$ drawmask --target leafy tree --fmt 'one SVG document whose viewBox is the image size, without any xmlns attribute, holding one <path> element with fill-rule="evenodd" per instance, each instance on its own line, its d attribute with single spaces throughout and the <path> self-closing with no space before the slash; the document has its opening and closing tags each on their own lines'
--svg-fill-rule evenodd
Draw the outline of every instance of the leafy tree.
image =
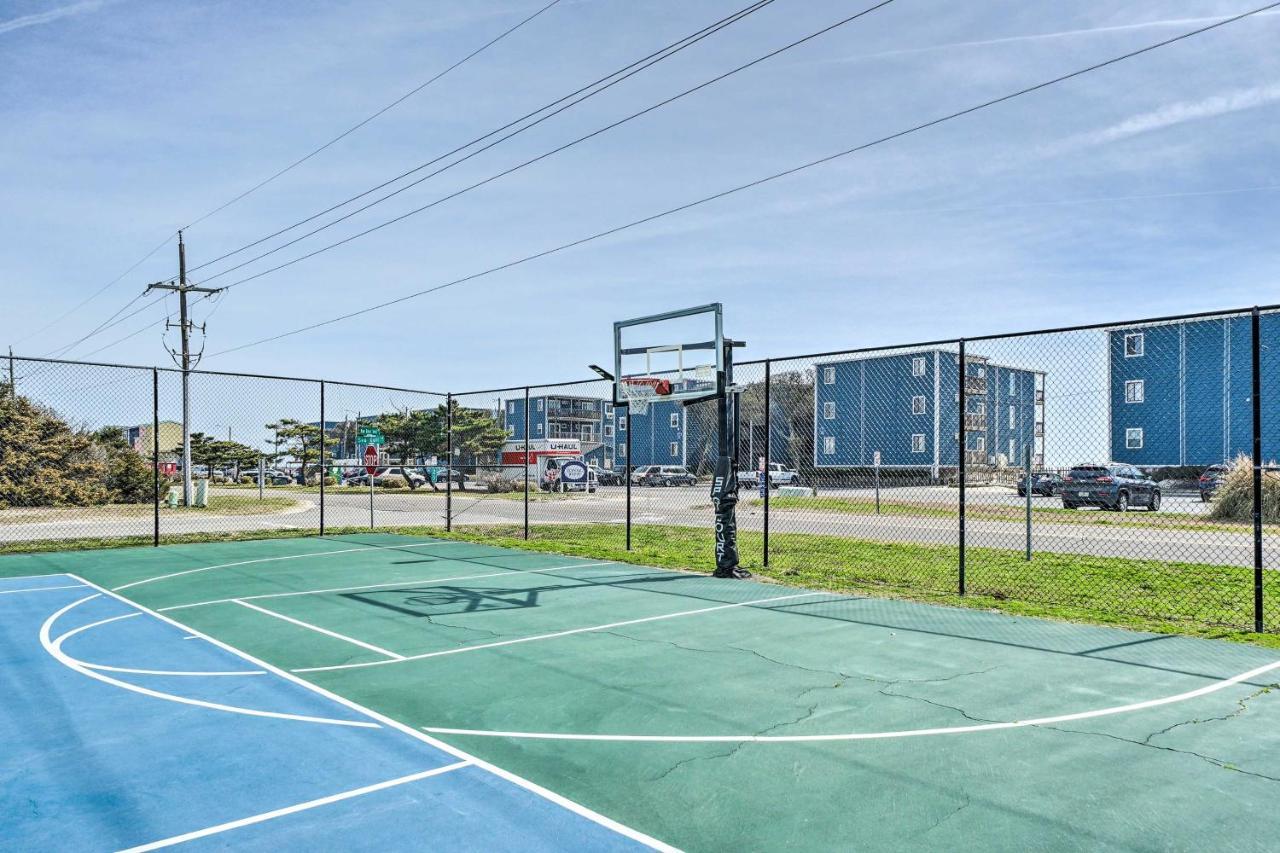
<svg viewBox="0 0 1280 853">
<path fill-rule="evenodd" d="M 117 427 L 104 427 L 93 434 L 94 443 L 105 458 L 106 472 L 104 483 L 109 493 L 109 500 L 118 503 L 148 503 L 155 499 L 153 467 L 137 453 L 126 439 L 123 430 Z"/>
<path fill-rule="evenodd" d="M 507 439 L 506 430 L 493 413 L 483 410 L 460 407 L 455 399 L 453 403 L 453 448 L 465 456 L 476 456 L 498 452 Z M 445 406 L 438 408 L 442 421 L 444 420 Z M 442 448 L 447 447 L 447 441 L 442 444 Z"/>
<path fill-rule="evenodd" d="M 111 498 L 106 482 L 107 469 L 101 449 L 95 445 L 92 435 L 74 430 L 51 410 L 30 401 L 26 396 L 0 393 L 0 508 L 18 507 L 85 506 L 105 503 Z"/>
<path fill-rule="evenodd" d="M 337 440 L 325 434 L 319 425 L 302 423 L 292 419 L 282 419 L 279 423 L 278 434 L 286 454 L 299 464 L 301 481 L 305 484 L 307 467 L 320 463 L 322 440 L 326 449 L 338 444 Z"/>
<path fill-rule="evenodd" d="M 409 466 L 418 456 L 444 453 L 447 447 L 447 433 L 444 407 L 434 410 L 406 410 L 379 415 L 376 423 L 386 439 L 386 451 L 391 458 L 398 461 L 401 466 Z M 413 479 L 408 481 L 410 489 L 416 489 Z"/>
</svg>

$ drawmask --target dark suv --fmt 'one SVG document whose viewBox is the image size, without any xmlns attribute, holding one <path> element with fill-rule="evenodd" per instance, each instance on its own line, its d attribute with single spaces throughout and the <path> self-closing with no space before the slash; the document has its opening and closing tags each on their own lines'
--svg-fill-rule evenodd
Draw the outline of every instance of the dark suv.
<svg viewBox="0 0 1280 853">
<path fill-rule="evenodd" d="M 1050 472 L 1034 472 L 1031 476 L 1032 485 L 1031 490 L 1033 495 L 1041 495 L 1049 497 L 1057 496 L 1061 491 L 1063 479 L 1060 475 Z M 1019 478 L 1017 485 L 1017 492 L 1019 497 L 1026 497 L 1026 474 Z"/>
<path fill-rule="evenodd" d="M 1207 467 L 1198 480 L 1199 492 L 1202 502 L 1210 502 L 1228 472 L 1228 465 L 1218 464 Z"/>
<path fill-rule="evenodd" d="M 1063 479 L 1061 490 L 1064 509 L 1091 506 L 1122 512 L 1140 506 L 1154 512 L 1159 510 L 1161 503 L 1161 493 L 1158 484 L 1133 466 L 1117 463 L 1088 463 L 1074 466 Z"/>
</svg>

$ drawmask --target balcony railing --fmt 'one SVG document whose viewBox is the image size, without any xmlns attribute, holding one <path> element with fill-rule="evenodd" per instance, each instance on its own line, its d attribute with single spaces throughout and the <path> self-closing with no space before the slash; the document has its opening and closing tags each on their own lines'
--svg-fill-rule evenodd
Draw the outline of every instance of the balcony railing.
<svg viewBox="0 0 1280 853">
<path fill-rule="evenodd" d="M 601 415 L 598 409 L 588 405 L 558 405 L 552 404 L 547 407 L 548 418 L 599 420 Z"/>
<path fill-rule="evenodd" d="M 966 431 L 975 432 L 985 432 L 987 428 L 987 417 L 985 413 L 965 413 L 965 427 Z"/>
<path fill-rule="evenodd" d="M 985 450 L 965 450 L 965 462 L 969 465 L 984 465 L 988 463 L 988 457 Z"/>
<path fill-rule="evenodd" d="M 985 395 L 987 392 L 987 381 L 985 376 L 967 376 L 965 380 L 965 391 L 967 395 Z"/>
</svg>

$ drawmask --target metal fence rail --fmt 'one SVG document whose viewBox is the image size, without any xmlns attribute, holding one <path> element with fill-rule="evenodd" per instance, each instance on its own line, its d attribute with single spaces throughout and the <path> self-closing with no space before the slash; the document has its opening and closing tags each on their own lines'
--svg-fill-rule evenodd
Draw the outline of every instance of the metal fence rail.
<svg viewBox="0 0 1280 853">
<path fill-rule="evenodd" d="M 745 483 L 738 508 L 742 565 L 810 584 L 911 596 L 1021 602 L 1063 613 L 1134 615 L 1159 622 L 1280 632 L 1280 418 L 1272 393 L 1280 379 L 1280 311 L 1271 306 L 741 362 L 736 369 L 737 467 Z M 709 476 L 719 436 L 712 406 L 655 402 L 643 416 L 612 405 L 611 384 L 600 380 L 445 393 L 326 380 L 195 370 L 188 377 L 195 506 L 183 505 L 176 462 L 184 432 L 181 370 L 13 357 L 0 377 L 0 551 L 123 540 L 154 545 L 204 537 L 323 534 L 354 528 L 433 528 L 495 541 L 526 540 L 579 553 L 639 552 L 672 565 L 712 566 Z M 571 445 L 592 468 L 583 483 L 560 475 L 556 443 Z M 374 445 L 378 476 L 365 474 L 365 447 Z"/>
</svg>

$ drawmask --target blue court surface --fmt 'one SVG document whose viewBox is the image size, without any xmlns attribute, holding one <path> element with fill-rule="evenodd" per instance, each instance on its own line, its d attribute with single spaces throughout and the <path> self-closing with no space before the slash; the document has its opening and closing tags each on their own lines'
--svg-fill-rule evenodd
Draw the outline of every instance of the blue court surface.
<svg viewBox="0 0 1280 853">
<path fill-rule="evenodd" d="M 71 576 L 0 579 L 0 669 L 4 704 L 0 716 L 0 798 L 4 850 L 149 850 L 180 844 L 200 849 L 324 849 L 625 850 L 661 845 L 524 780 L 232 650 Z"/>
</svg>

